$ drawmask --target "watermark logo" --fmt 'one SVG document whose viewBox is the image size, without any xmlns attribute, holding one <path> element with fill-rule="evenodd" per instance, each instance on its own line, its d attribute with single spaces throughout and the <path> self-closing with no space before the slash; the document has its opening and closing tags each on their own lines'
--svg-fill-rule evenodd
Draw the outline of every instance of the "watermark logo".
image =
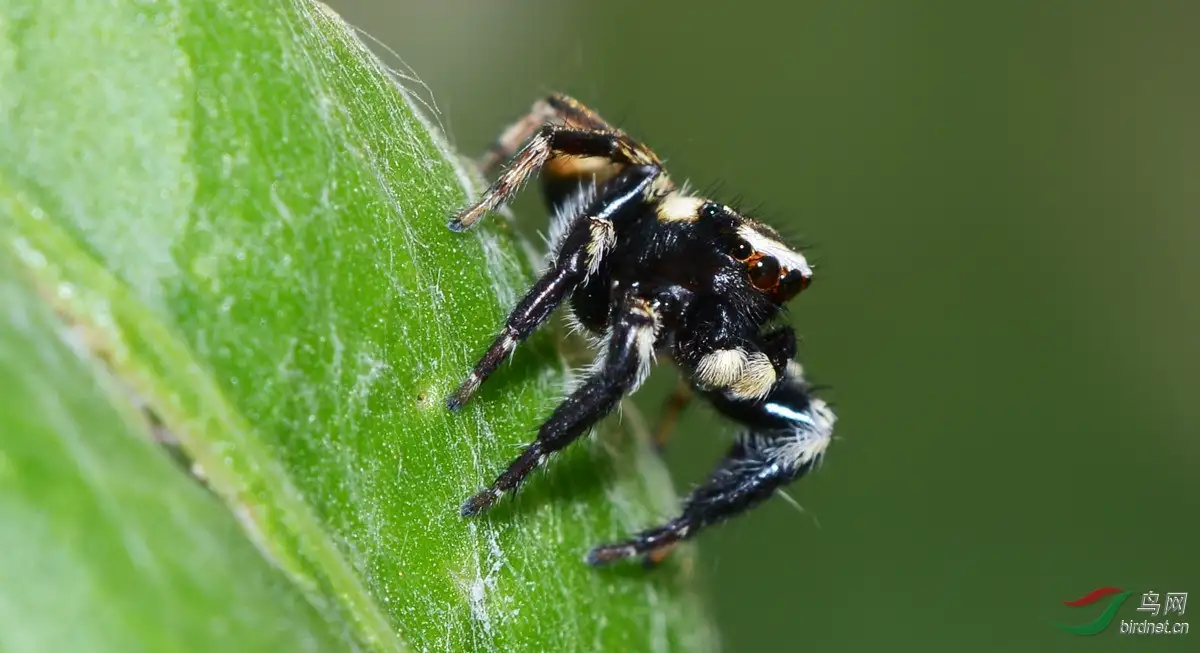
<svg viewBox="0 0 1200 653">
<path fill-rule="evenodd" d="M 1167 592 L 1162 595 L 1155 590 L 1142 593 L 1140 606 L 1135 610 L 1141 613 L 1147 613 L 1156 619 L 1145 617 L 1141 619 L 1121 619 L 1118 631 L 1122 634 L 1187 634 L 1189 623 L 1170 619 L 1174 614 L 1181 617 L 1186 613 L 1187 592 Z M 1096 589 L 1077 599 L 1064 601 L 1065 605 L 1077 608 L 1089 606 L 1107 600 L 1101 613 L 1092 621 L 1077 625 L 1058 625 L 1060 629 L 1078 635 L 1097 635 L 1110 627 L 1121 608 L 1134 593 L 1117 587 L 1105 586 Z"/>
<path fill-rule="evenodd" d="M 1080 625 L 1069 626 L 1060 624 L 1059 628 L 1077 635 L 1094 635 L 1102 632 L 1109 627 L 1120 608 L 1133 593 L 1119 588 L 1108 586 L 1098 588 L 1077 599 L 1062 602 L 1067 606 L 1076 607 L 1082 607 L 1091 605 L 1108 597 L 1113 597 L 1108 601 L 1107 606 L 1099 616 L 1091 622 Z"/>
</svg>

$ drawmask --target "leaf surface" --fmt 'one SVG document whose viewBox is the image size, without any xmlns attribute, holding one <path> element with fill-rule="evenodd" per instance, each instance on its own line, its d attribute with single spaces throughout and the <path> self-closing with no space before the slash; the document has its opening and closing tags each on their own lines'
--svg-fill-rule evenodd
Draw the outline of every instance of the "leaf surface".
<svg viewBox="0 0 1200 653">
<path fill-rule="evenodd" d="M 42 348 L 62 345 L 64 333 L 77 334 L 83 387 L 104 387 L 110 412 L 141 414 L 111 427 L 172 438 L 264 555 L 259 564 L 206 575 L 203 559 L 171 551 L 213 598 L 253 591 L 306 596 L 307 604 L 278 603 L 279 612 L 304 616 L 314 642 L 324 635 L 372 649 L 700 650 L 716 646 L 690 575 L 689 550 L 653 574 L 634 568 L 595 571 L 581 562 L 588 547 L 649 525 L 678 509 L 668 478 L 642 438 L 613 428 L 557 457 L 512 500 L 478 521 L 459 518 L 457 505 L 507 464 L 565 391 L 567 376 L 552 332 L 535 336 L 461 414 L 446 414 L 441 401 L 469 369 L 534 273 L 525 249 L 499 216 L 467 235 L 448 232 L 444 220 L 473 191 L 470 175 L 348 28 L 323 6 L 305 1 L 186 0 L 142 2 L 0 2 L 0 227 L 14 292 L 39 299 L 59 314 L 60 326 L 22 331 Z M 148 470 L 133 457 L 102 458 L 103 478 L 123 479 L 151 495 L 159 472 L 177 486 L 187 479 L 135 442 Z M 123 503 L 106 523 L 110 537 L 124 537 L 123 523 L 158 522 L 139 503 Z M 230 597 L 173 617 L 197 623 L 229 616 L 240 604 Z M 108 607 L 137 628 L 139 593 Z M 245 543 L 225 535 L 208 555 L 244 555 Z M 79 475 L 72 448 L 50 465 L 58 476 Z M 38 382 L 63 402 L 84 400 L 49 377 Z M 10 383 L 33 384 L 39 368 L 25 361 Z M 109 488 L 80 481 L 65 487 L 91 488 L 78 501 L 94 501 Z M 158 581 L 129 570 L 129 588 Z M 104 447 L 99 435 L 76 429 L 89 447 Z M 166 578 L 159 593 L 193 591 Z M 8 464 L 24 478 L 34 471 L 22 459 Z M 26 430 L 27 414 L 0 428 Z M 210 510 L 200 490 L 179 489 Z M 292 586 L 280 586 L 269 565 L 276 566 Z M 56 417 L 46 415 L 40 430 L 56 430 Z M 108 557 L 85 562 L 108 571 Z M 104 585 L 94 599 L 123 589 Z M 24 350 L 18 338 L 2 346 Z M 199 520 L 188 507 L 178 517 Z"/>
</svg>

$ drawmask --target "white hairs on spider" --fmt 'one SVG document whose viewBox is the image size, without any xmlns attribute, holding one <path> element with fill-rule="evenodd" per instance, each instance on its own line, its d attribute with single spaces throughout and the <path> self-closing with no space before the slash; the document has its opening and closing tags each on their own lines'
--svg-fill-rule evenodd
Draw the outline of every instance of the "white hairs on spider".
<svg viewBox="0 0 1200 653">
<path fill-rule="evenodd" d="M 595 200 L 597 193 L 597 184 L 593 182 L 582 186 L 578 192 L 572 194 L 561 204 L 557 208 L 549 226 L 547 261 L 553 261 L 556 256 L 561 245 L 561 241 L 575 221 L 580 218 L 589 205 Z"/>
<path fill-rule="evenodd" d="M 765 453 L 772 462 L 794 469 L 815 464 L 821 460 L 832 439 L 836 416 L 824 401 L 814 397 L 810 401 L 807 409 L 799 412 L 790 410 L 776 404 L 768 404 L 766 409 L 774 414 L 794 422 L 795 426 L 787 430 L 787 436 L 778 437 L 777 432 L 770 437 L 752 433 L 745 436 L 747 445 Z"/>
<path fill-rule="evenodd" d="M 811 276 L 812 272 L 811 268 L 804 256 L 776 240 L 762 233 L 750 225 L 743 225 L 738 228 L 738 235 L 748 242 L 756 251 L 775 258 L 783 268 L 798 271 L 805 276 Z"/>
</svg>

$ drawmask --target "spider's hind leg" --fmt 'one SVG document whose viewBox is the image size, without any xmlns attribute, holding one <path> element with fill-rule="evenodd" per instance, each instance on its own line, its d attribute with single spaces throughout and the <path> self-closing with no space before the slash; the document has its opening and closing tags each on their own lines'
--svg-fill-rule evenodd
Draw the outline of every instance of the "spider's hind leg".
<svg viewBox="0 0 1200 653">
<path fill-rule="evenodd" d="M 622 165 L 650 165 L 658 167 L 661 163 L 652 152 L 619 132 L 574 129 L 552 124 L 540 127 L 507 167 L 475 203 L 460 211 L 447 225 L 453 231 L 465 231 L 485 215 L 507 202 L 530 178 L 538 173 L 546 163 L 558 157 L 601 158 Z"/>
<path fill-rule="evenodd" d="M 516 154 L 523 144 L 527 141 L 544 125 L 553 124 L 581 130 L 612 132 L 618 131 L 594 111 L 569 96 L 562 94 L 552 94 L 536 101 L 527 113 L 506 129 L 478 162 L 479 167 L 485 174 Z"/>
</svg>

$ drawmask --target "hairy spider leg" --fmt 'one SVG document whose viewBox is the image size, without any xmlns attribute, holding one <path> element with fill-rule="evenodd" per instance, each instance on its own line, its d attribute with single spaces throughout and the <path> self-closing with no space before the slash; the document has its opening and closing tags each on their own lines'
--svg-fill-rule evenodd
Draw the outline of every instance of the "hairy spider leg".
<svg viewBox="0 0 1200 653">
<path fill-rule="evenodd" d="M 654 347 L 662 318 L 648 300 L 630 295 L 622 303 L 612 323 L 604 356 L 597 367 L 573 393 L 560 404 L 540 428 L 537 437 L 488 488 L 476 494 L 463 504 L 461 511 L 462 516 L 472 516 L 488 508 L 504 493 L 516 489 L 525 477 L 544 462 L 550 454 L 565 447 L 591 428 L 594 424 L 613 410 L 624 395 L 635 390 L 648 375 L 654 356 Z"/>
<path fill-rule="evenodd" d="M 493 145 L 478 162 L 479 167 L 485 174 L 516 154 L 525 143 L 544 125 L 552 124 L 575 130 L 609 133 L 622 140 L 629 140 L 622 131 L 606 121 L 597 113 L 571 97 L 561 94 L 552 94 L 535 102 L 527 113 L 502 132 Z M 546 161 L 539 174 L 543 198 L 553 214 L 562 212 L 572 200 L 588 192 L 588 187 L 602 184 L 616 176 L 625 168 L 626 164 L 604 156 L 565 156 L 553 156 Z M 643 160 L 657 161 L 656 157 L 639 143 L 629 143 L 632 149 L 638 149 Z"/>
<path fill-rule="evenodd" d="M 502 205 L 550 160 L 555 157 L 600 157 L 620 164 L 660 166 L 660 162 L 654 154 L 619 132 L 570 129 L 553 123 L 541 126 L 507 167 L 489 187 L 477 202 L 458 213 L 448 224 L 449 229 L 460 232 L 469 228 L 486 214 Z"/>
<path fill-rule="evenodd" d="M 800 377 L 790 375 L 775 387 L 765 400 L 758 402 L 728 402 L 726 414 L 749 426 L 749 432 L 740 438 L 706 481 L 685 499 L 681 515 L 661 526 L 645 530 L 627 541 L 595 547 L 587 556 L 587 563 L 599 565 L 638 555 L 647 555 L 647 563 L 656 563 L 664 557 L 664 552 L 683 540 L 693 537 L 704 528 L 740 514 L 772 496 L 775 491 L 804 475 L 819 463 L 832 436 L 835 417 L 823 401 L 811 395 L 808 387 Z"/>
<path fill-rule="evenodd" d="M 552 314 L 555 309 L 599 264 L 616 242 L 615 229 L 620 223 L 638 218 L 644 195 L 661 171 L 657 165 L 631 167 L 606 186 L 604 193 L 598 197 L 576 218 L 561 243 L 550 267 L 518 302 L 508 317 L 505 325 L 467 378 L 447 400 L 447 408 L 452 411 L 461 408 L 488 377 L 515 348 Z"/>
<path fill-rule="evenodd" d="M 535 102 L 527 113 L 516 121 L 499 136 L 493 145 L 479 160 L 478 166 L 485 174 L 514 155 L 526 141 L 530 139 L 538 129 L 547 124 L 557 124 L 573 129 L 589 131 L 615 132 L 619 131 L 603 119 L 594 111 L 568 96 L 561 94 L 552 94 Z"/>
</svg>

